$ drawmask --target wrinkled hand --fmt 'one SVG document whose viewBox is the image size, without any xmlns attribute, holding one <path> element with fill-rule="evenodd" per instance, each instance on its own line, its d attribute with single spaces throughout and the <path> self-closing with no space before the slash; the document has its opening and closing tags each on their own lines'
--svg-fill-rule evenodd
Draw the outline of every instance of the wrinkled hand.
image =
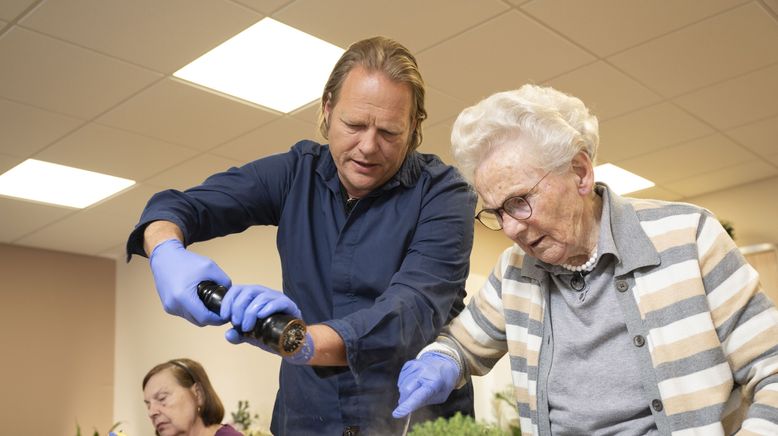
<svg viewBox="0 0 778 436">
<path fill-rule="evenodd" d="M 210 259 L 187 250 L 178 239 L 169 239 L 157 245 L 149 257 L 151 267 L 158 293 L 164 308 L 167 313 L 182 317 L 199 326 L 208 325 L 220 325 L 225 322 L 218 315 L 211 312 L 205 307 L 197 294 L 197 285 L 204 280 L 211 280 L 229 288 L 231 281 L 224 271 Z"/>
<path fill-rule="evenodd" d="M 452 357 L 441 353 L 433 352 L 426 352 L 417 359 L 406 362 L 401 370 L 398 382 L 398 386 L 400 394 L 398 405 L 391 415 L 396 418 L 401 418 L 426 405 L 443 403 L 454 389 L 460 374 L 459 367 Z"/>
<path fill-rule="evenodd" d="M 302 317 L 300 310 L 294 302 L 281 292 L 258 285 L 235 285 L 228 290 L 222 302 L 221 309 L 221 318 L 230 320 L 234 327 L 225 332 L 225 337 L 230 343 L 239 344 L 244 342 L 249 343 L 271 353 L 276 353 L 258 339 L 242 335 L 238 330 L 242 332 L 249 332 L 254 329 L 258 319 L 266 318 L 274 313 L 285 313 L 298 318 Z"/>
</svg>

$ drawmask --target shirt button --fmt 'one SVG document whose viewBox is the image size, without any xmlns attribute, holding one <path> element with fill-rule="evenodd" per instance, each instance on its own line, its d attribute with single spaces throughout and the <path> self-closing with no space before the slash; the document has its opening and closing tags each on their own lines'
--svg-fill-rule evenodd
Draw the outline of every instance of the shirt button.
<svg viewBox="0 0 778 436">
<path fill-rule="evenodd" d="M 617 280 L 615 285 L 617 290 L 620 292 L 624 292 L 628 290 L 629 288 L 627 281 L 623 280 Z"/>
<path fill-rule="evenodd" d="M 645 342 L 645 338 L 641 335 L 637 335 L 633 337 L 633 343 L 636 347 L 640 347 L 644 346 Z"/>
<path fill-rule="evenodd" d="M 651 403 L 652 408 L 657 412 L 661 412 L 663 409 L 663 405 L 662 401 L 658 399 L 654 399 Z"/>
</svg>

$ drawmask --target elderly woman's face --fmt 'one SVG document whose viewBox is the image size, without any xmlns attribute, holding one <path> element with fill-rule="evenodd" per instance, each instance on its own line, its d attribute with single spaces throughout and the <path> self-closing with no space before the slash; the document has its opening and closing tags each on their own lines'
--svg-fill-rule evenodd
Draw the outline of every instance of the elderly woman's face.
<svg viewBox="0 0 778 436">
<path fill-rule="evenodd" d="M 195 424 L 199 417 L 197 413 L 197 400 L 193 389 L 181 386 L 174 377 L 170 369 L 166 369 L 152 376 L 148 381 L 144 389 L 144 401 L 147 407 L 147 412 L 157 433 L 162 436 L 168 436 L 186 434 Z"/>
<path fill-rule="evenodd" d="M 531 216 L 524 220 L 518 220 L 503 212 L 502 217 L 503 232 L 529 255 L 553 265 L 565 263 L 571 258 L 586 252 L 582 215 L 584 211 L 584 197 L 579 193 L 578 184 L 580 180 L 572 169 L 561 174 L 553 172 L 544 177 L 548 171 L 532 166 L 532 159 L 523 159 L 520 154 L 503 149 L 495 152 L 479 165 L 475 173 L 475 186 L 483 202 L 483 207 L 490 209 L 500 208 L 507 199 L 514 196 L 525 196 L 532 210 Z"/>
</svg>

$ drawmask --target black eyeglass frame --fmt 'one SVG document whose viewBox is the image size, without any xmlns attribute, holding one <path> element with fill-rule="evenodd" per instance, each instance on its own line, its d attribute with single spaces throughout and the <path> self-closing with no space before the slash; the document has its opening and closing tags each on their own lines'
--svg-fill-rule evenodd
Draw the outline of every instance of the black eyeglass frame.
<svg viewBox="0 0 778 436">
<path fill-rule="evenodd" d="M 525 220 L 531 218 L 533 211 L 532 206 L 526 197 L 532 194 L 536 187 L 552 172 L 549 171 L 539 179 L 537 183 L 524 194 L 510 197 L 504 200 L 502 204 L 499 208 L 493 209 L 484 208 L 479 211 L 474 218 L 487 228 L 495 231 L 502 230 L 503 226 L 502 224 L 503 218 L 502 212 L 506 213 L 513 218 L 517 220 Z M 518 217 L 509 212 L 505 207 L 506 204 L 511 201 L 515 201 L 517 199 L 521 199 L 527 206 L 530 212 L 524 217 Z M 494 216 L 499 226 L 498 228 L 494 228 L 484 222 L 481 218 L 484 213 L 490 214 Z"/>
</svg>

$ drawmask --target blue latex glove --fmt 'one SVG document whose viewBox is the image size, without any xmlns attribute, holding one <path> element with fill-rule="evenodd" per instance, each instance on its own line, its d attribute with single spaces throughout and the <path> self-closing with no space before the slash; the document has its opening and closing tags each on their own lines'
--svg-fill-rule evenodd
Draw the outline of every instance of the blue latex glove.
<svg viewBox="0 0 778 436">
<path fill-rule="evenodd" d="M 228 290 L 222 302 L 221 315 L 223 319 L 229 319 L 235 327 L 239 327 L 240 331 L 247 332 L 254 328 L 258 319 L 265 318 L 276 313 L 285 313 L 298 318 L 302 318 L 301 312 L 295 303 L 283 293 L 258 285 L 235 285 Z M 254 338 L 244 336 L 235 328 L 231 328 L 225 333 L 225 337 L 230 343 L 237 344 L 245 342 L 272 353 L 278 354 L 259 340 Z M 313 342 L 310 334 L 306 334 L 306 338 L 301 350 L 293 356 L 285 357 L 286 360 L 296 364 L 305 364 L 313 355 Z"/>
<path fill-rule="evenodd" d="M 426 405 L 443 403 L 454 389 L 459 377 L 460 370 L 453 358 L 445 354 L 434 352 L 426 352 L 417 359 L 406 362 L 401 370 L 398 382 L 398 386 L 400 394 L 398 405 L 391 415 L 396 418 L 401 418 Z"/>
<path fill-rule="evenodd" d="M 216 314 L 208 310 L 197 295 L 197 286 L 201 281 L 210 280 L 229 288 L 231 281 L 224 271 L 210 259 L 187 250 L 178 239 L 169 239 L 157 245 L 152 252 L 149 259 L 157 290 L 165 311 L 170 314 L 182 317 L 199 326 L 208 325 L 220 325 L 225 322 Z"/>
</svg>

